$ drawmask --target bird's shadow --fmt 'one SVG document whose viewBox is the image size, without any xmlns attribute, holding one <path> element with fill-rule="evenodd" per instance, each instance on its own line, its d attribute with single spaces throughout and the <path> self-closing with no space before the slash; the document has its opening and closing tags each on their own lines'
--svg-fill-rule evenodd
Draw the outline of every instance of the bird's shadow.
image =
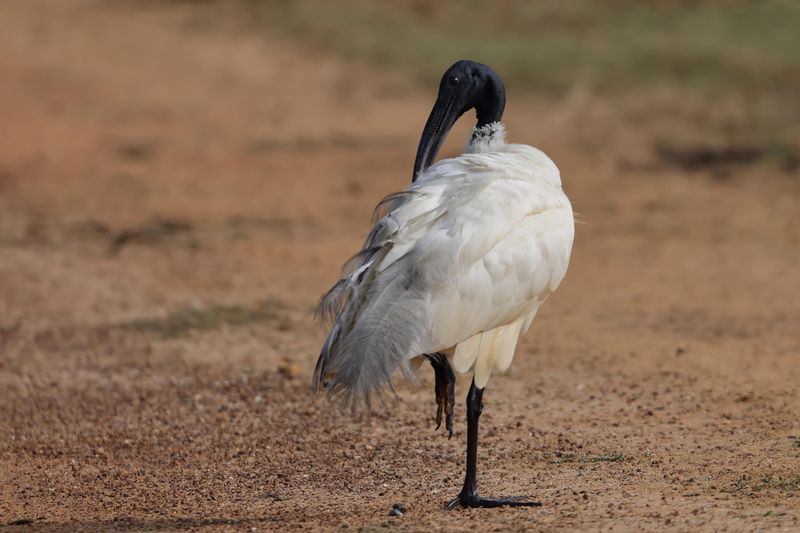
<svg viewBox="0 0 800 533">
<path fill-rule="evenodd" d="M 203 527 L 216 526 L 233 526 L 238 529 L 262 525 L 273 521 L 273 517 L 263 517 L 231 518 L 191 518 L 187 517 L 146 519 L 118 518 L 106 520 L 92 520 L 50 521 L 43 519 L 20 518 L 0 525 L 0 530 L 9 532 L 22 531 L 29 531 L 50 533 L 73 532 L 94 532 L 98 531 L 119 532 L 148 531 L 171 531 L 192 530 Z"/>
</svg>

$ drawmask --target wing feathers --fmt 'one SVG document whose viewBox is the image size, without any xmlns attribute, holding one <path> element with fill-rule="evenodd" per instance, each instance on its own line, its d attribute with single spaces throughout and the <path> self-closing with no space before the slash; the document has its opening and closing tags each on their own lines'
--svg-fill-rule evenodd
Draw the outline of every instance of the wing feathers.
<svg viewBox="0 0 800 533">
<path fill-rule="evenodd" d="M 355 409 L 361 401 L 369 405 L 371 394 L 380 392 L 385 385 L 389 384 L 392 374 L 399 366 L 407 376 L 413 375 L 409 365 L 410 356 L 416 355 L 418 342 L 427 325 L 419 319 L 420 302 L 423 297 L 419 284 L 409 278 L 402 262 L 393 265 L 379 274 L 370 283 L 364 282 L 356 288 L 355 297 L 350 300 L 323 347 L 314 381 L 324 384 L 332 396 Z"/>
<path fill-rule="evenodd" d="M 398 234 L 412 230 L 417 225 L 425 226 L 431 210 L 423 194 L 408 191 L 386 197 L 379 206 L 378 211 L 387 206 L 392 210 L 376 223 L 367 237 L 363 249 L 346 263 L 342 270 L 343 276 L 321 300 L 318 310 L 318 315 L 335 323 L 321 351 L 314 376 L 317 388 L 322 384 L 333 397 L 355 409 L 360 401 L 369 404 L 370 396 L 390 384 L 391 375 L 399 366 L 408 377 L 412 375 L 408 362 L 428 324 L 420 310 L 425 298 L 425 278 L 420 275 L 419 260 L 411 254 L 412 248 L 404 244 Z"/>
</svg>

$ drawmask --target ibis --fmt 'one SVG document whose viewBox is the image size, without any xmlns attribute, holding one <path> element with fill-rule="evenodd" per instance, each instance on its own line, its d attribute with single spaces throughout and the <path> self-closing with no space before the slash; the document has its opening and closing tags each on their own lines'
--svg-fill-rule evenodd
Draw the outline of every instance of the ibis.
<svg viewBox="0 0 800 533">
<path fill-rule="evenodd" d="M 339 281 L 322 297 L 319 312 L 331 327 L 315 366 L 314 387 L 327 390 L 331 397 L 355 409 L 391 388 L 391 378 L 396 369 L 413 378 L 417 361 L 429 360 L 435 372 L 436 421 L 438 429 L 444 413 L 447 432 L 452 436 L 455 384 L 455 372 L 473 374 L 466 401 L 467 417 L 466 473 L 462 490 L 445 508 L 470 507 L 537 506 L 542 504 L 519 497 L 486 498 L 478 494 L 476 472 L 479 422 L 485 389 L 492 373 L 505 371 L 511 365 L 518 339 L 530 326 L 541 305 L 560 284 L 567 270 L 575 233 L 572 206 L 562 189 L 559 170 L 550 158 L 535 147 L 507 142 L 502 118 L 506 100 L 504 83 L 496 72 L 484 64 L 461 59 L 443 74 L 436 100 L 423 129 L 414 164 L 412 183 L 403 191 L 389 195 L 379 203 L 363 247 L 344 265 Z M 478 118 L 463 155 L 434 162 L 444 140 L 457 119 L 473 108 Z"/>
</svg>

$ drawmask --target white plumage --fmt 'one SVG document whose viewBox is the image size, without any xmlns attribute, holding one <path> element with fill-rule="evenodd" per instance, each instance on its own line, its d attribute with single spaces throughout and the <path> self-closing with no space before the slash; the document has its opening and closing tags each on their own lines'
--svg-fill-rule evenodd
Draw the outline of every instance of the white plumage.
<svg viewBox="0 0 800 533">
<path fill-rule="evenodd" d="M 381 215 L 362 249 L 345 267 L 342 278 L 324 298 L 320 308 L 335 321 L 316 371 L 329 378 L 334 391 L 356 400 L 383 386 L 398 366 L 408 372 L 408 361 L 417 356 L 454 347 L 453 367 L 461 373 L 474 369 L 475 386 L 483 388 L 494 370 L 505 371 L 511 363 L 519 336 L 527 330 L 540 306 L 558 286 L 567 271 L 574 234 L 572 206 L 563 191 L 558 168 L 541 150 L 525 145 L 507 143 L 503 125 L 498 121 L 473 132 L 472 140 L 462 156 L 440 161 L 425 169 L 405 192 L 388 197 L 377 210 Z"/>
</svg>

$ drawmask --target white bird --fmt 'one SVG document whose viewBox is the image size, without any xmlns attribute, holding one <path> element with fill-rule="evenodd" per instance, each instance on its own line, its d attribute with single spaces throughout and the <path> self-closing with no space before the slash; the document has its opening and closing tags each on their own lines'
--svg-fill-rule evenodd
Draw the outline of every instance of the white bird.
<svg viewBox="0 0 800 533">
<path fill-rule="evenodd" d="M 425 356 L 436 370 L 437 424 L 445 410 L 448 430 L 452 433 L 454 375 L 445 350 L 455 347 L 451 365 L 460 373 L 473 371 L 473 380 L 467 398 L 468 437 L 466 473 L 463 490 L 446 508 L 540 505 L 520 498 L 483 498 L 478 495 L 476 485 L 477 434 L 484 389 L 493 371 L 505 371 L 511 364 L 519 336 L 527 330 L 543 302 L 557 288 L 566 274 L 575 231 L 572 207 L 562 188 L 558 168 L 542 151 L 527 145 L 507 143 L 501 119 L 506 102 L 502 79 L 488 66 L 470 61 L 458 61 L 446 71 L 440 84 L 439 94 L 425 126 L 416 156 L 413 183 L 404 191 L 388 196 L 376 208 L 376 221 L 361 250 L 343 266 L 342 277 L 322 299 L 319 312 L 333 323 L 316 365 L 314 384 L 326 387 L 331 395 L 355 407 L 388 385 L 396 368 L 413 376 L 410 360 Z M 432 164 L 447 133 L 463 112 L 475 108 L 478 121 L 463 155 Z"/>
</svg>

